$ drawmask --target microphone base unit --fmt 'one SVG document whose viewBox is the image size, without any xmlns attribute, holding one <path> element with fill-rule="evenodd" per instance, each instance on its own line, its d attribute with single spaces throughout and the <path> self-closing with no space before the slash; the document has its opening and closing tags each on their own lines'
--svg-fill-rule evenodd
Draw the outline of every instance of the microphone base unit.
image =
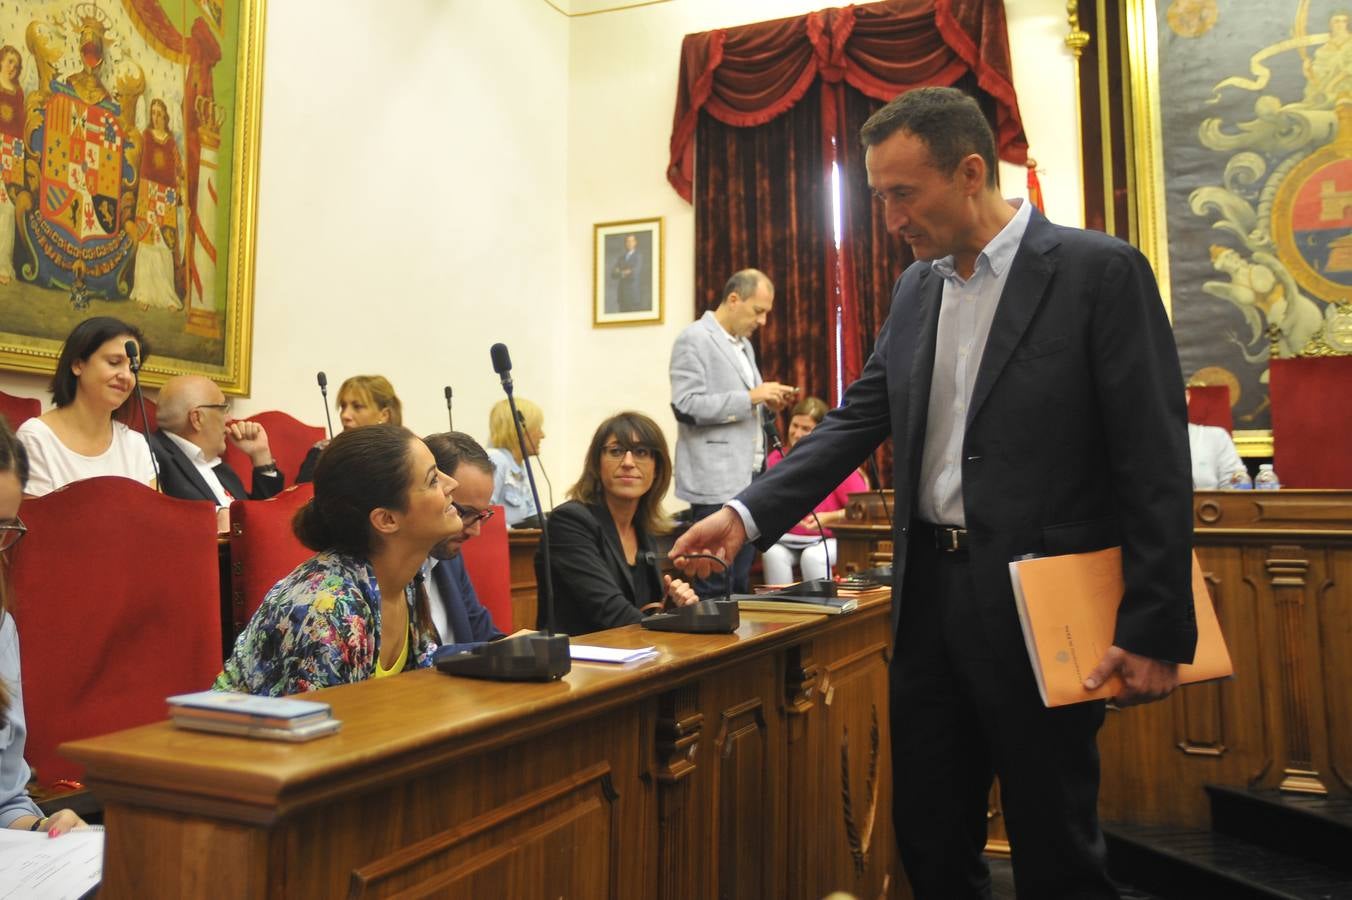
<svg viewBox="0 0 1352 900">
<path fill-rule="evenodd" d="M 740 624 L 739 604 L 735 601 L 710 599 L 681 607 L 670 613 L 660 613 L 649 616 L 640 623 L 642 628 L 655 631 L 698 634 L 730 634 L 736 631 Z"/>
<path fill-rule="evenodd" d="M 489 642 L 469 650 L 437 657 L 435 667 L 444 674 L 473 678 L 504 681 L 531 681 L 546 682 L 560 679 L 571 671 L 569 639 L 566 635 L 530 634 Z"/>
</svg>

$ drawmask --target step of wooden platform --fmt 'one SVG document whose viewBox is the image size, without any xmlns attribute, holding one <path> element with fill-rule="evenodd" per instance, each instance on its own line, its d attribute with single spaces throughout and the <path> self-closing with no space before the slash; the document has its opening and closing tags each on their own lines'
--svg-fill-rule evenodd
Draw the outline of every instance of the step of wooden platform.
<svg viewBox="0 0 1352 900">
<path fill-rule="evenodd" d="M 1193 900 L 1197 898 L 1223 898 L 1227 900 L 1352 900 L 1352 879 L 1343 871 L 1224 834 L 1207 830 L 1105 823 L 1111 877 L 1152 892 L 1167 900 Z"/>
<path fill-rule="evenodd" d="M 1252 843 L 1311 860 L 1352 875 L 1352 799 L 1293 794 L 1274 790 L 1255 790 L 1218 786 L 1206 786 L 1211 803 L 1212 830 Z"/>
</svg>

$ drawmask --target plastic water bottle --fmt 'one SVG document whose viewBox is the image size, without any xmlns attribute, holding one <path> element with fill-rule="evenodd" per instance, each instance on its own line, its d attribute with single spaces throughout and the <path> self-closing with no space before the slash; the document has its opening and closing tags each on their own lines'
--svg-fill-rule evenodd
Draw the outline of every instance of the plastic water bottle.
<svg viewBox="0 0 1352 900">
<path fill-rule="evenodd" d="M 1278 490 L 1281 486 L 1277 475 L 1272 464 L 1261 464 L 1254 483 L 1254 488 L 1258 490 Z"/>
<path fill-rule="evenodd" d="M 1228 490 L 1251 490 L 1254 486 L 1247 469 L 1240 469 L 1233 474 L 1225 486 Z"/>
</svg>

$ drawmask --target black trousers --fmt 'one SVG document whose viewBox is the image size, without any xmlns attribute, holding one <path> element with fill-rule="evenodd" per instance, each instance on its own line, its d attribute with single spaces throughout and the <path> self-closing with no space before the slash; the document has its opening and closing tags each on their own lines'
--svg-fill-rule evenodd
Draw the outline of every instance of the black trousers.
<svg viewBox="0 0 1352 900">
<path fill-rule="evenodd" d="M 890 671 L 894 817 L 902 861 L 917 900 L 990 898 L 990 877 L 982 855 L 987 833 L 987 799 L 994 775 L 998 775 L 1017 891 L 1020 898 L 1117 898 L 1105 872 L 1105 848 L 1096 813 L 1099 773 L 1096 735 L 1105 715 L 1102 701 L 1052 709 L 1043 706 L 1022 644 L 1011 647 L 1008 635 L 992 640 L 983 621 L 983 599 L 975 594 L 966 550 L 948 554 L 935 548 L 932 534 L 922 525 L 911 530 L 897 637 Z"/>
<path fill-rule="evenodd" d="M 690 585 L 701 599 L 721 599 L 725 594 L 725 589 L 729 593 L 750 593 L 750 572 L 755 556 L 755 547 L 748 541 L 729 563 L 726 574 L 721 569 L 711 572 L 709 577 L 693 579 Z M 692 522 L 697 522 L 722 509 L 724 504 L 692 504 L 691 509 Z M 727 578 L 731 579 L 730 591 L 727 584 Z"/>
</svg>

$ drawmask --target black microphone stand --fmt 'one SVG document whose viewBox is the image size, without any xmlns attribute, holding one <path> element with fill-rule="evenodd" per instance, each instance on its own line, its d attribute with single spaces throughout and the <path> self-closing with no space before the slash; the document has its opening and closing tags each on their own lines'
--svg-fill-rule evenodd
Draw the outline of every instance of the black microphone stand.
<svg viewBox="0 0 1352 900">
<path fill-rule="evenodd" d="M 451 386 L 444 386 L 444 393 L 448 415 L 448 430 L 454 432 L 452 408 L 452 390 Z"/>
<path fill-rule="evenodd" d="M 139 378 L 139 372 L 141 368 L 137 347 L 134 341 L 128 339 L 124 348 L 128 356 L 130 369 L 134 379 L 134 389 L 139 405 L 141 416 L 142 429 L 150 454 L 156 485 L 156 490 L 162 491 L 160 484 L 160 475 L 157 458 L 150 443 L 150 437 L 149 424 L 142 390 Z"/>
<path fill-rule="evenodd" d="M 541 516 L 543 527 L 540 544 L 543 560 L 542 601 L 544 627 L 537 633 L 489 642 L 462 652 L 437 656 L 435 665 L 443 673 L 462 676 L 507 681 L 555 681 L 572 670 L 568 636 L 551 633 L 554 624 L 553 588 L 547 524 Z M 495 345 L 495 369 L 497 365 L 496 348 L 501 347 L 505 364 L 499 372 L 516 428 L 518 440 L 536 509 L 540 510 L 540 501 L 513 393 L 513 385 L 505 346 Z"/>
<path fill-rule="evenodd" d="M 323 371 L 319 371 L 317 377 L 319 387 L 322 395 L 329 439 L 332 440 L 333 436 L 331 417 L 328 406 L 327 387 L 327 380 L 326 375 Z"/>
<path fill-rule="evenodd" d="M 641 627 L 648 630 L 681 633 L 734 633 L 740 625 L 740 607 L 730 594 L 731 583 L 728 573 L 728 564 L 718 556 L 702 553 L 683 554 L 677 558 L 691 559 L 706 559 L 716 563 L 723 568 L 725 591 L 723 600 L 705 599 L 693 604 L 679 607 L 668 613 L 657 613 L 642 619 Z"/>
</svg>

